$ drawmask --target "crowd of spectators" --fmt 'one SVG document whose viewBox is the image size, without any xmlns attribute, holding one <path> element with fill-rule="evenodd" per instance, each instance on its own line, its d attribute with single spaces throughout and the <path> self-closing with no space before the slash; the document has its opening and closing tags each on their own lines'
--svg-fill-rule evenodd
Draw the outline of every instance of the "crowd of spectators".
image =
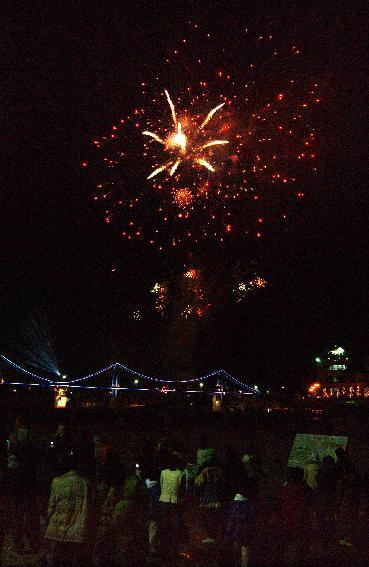
<svg viewBox="0 0 369 567">
<path fill-rule="evenodd" d="M 311 560 L 318 545 L 336 550 L 334 557 L 325 556 L 326 565 L 334 565 L 337 557 L 363 566 L 368 564 L 369 552 L 367 529 L 369 517 L 369 482 L 359 474 L 342 449 L 320 461 L 314 459 L 303 468 L 286 468 L 284 482 L 275 487 L 275 499 L 267 502 L 263 488 L 269 468 L 251 444 L 245 445 L 241 455 L 231 445 L 218 452 L 205 434 L 199 437 L 197 454 L 185 455 L 174 438 L 150 436 L 137 450 L 135 463 L 124 458 L 124 446 L 120 452 L 110 440 L 60 424 L 48 447 L 36 447 L 32 437 L 32 428 L 24 417 L 18 416 L 3 450 L 1 464 L 0 533 L 3 565 L 17 565 L 16 558 L 27 557 L 30 565 L 80 567 L 126 567 L 130 566 L 194 564 L 258 566 L 271 565 L 300 566 L 317 563 Z"/>
</svg>

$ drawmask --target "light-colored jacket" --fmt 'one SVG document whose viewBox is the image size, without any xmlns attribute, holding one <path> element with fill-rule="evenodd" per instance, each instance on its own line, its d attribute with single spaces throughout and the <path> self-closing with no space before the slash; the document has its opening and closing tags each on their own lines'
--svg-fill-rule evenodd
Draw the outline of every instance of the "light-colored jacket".
<svg viewBox="0 0 369 567">
<path fill-rule="evenodd" d="M 167 503 L 179 503 L 181 499 L 181 486 L 183 478 L 183 473 L 180 469 L 173 470 L 165 469 L 161 471 L 160 483 L 161 487 L 160 501 Z"/>
<path fill-rule="evenodd" d="M 52 482 L 48 511 L 49 522 L 45 534 L 45 538 L 66 542 L 82 543 L 86 540 L 88 523 L 89 488 L 89 484 L 87 479 L 79 475 L 76 471 L 72 470 L 62 476 L 54 478 Z"/>
</svg>

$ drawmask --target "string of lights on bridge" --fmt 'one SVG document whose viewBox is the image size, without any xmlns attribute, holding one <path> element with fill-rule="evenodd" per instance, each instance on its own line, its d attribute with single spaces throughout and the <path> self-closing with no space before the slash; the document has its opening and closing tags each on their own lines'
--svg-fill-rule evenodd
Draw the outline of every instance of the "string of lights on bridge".
<svg viewBox="0 0 369 567">
<path fill-rule="evenodd" d="M 220 377 L 228 381 L 232 382 L 239 387 L 247 391 L 243 393 L 254 394 L 259 392 L 257 386 L 251 387 L 245 384 L 224 370 L 221 369 L 213 371 L 199 377 L 178 380 L 158 378 L 129 368 L 121 363 L 113 363 L 105 367 L 81 377 L 70 380 L 63 379 L 55 380 L 37 374 L 26 369 L 2 354 L 1 353 L 0 358 L 10 366 L 22 373 L 41 382 L 25 384 L 21 382 L 10 382 L 7 384 L 16 385 L 25 385 L 36 386 L 47 385 L 53 387 L 81 388 L 107 390 L 135 390 L 150 391 L 150 388 L 131 388 L 119 386 L 116 381 L 113 385 L 107 388 L 95 386 L 82 386 L 81 384 L 107 372 L 112 371 L 115 377 L 118 370 L 123 371 L 136 377 L 135 384 L 138 384 L 138 379 L 145 380 L 162 385 L 163 386 L 168 384 L 174 385 L 199 384 L 201 389 L 204 385 L 204 381 L 214 377 Z M 188 392 L 198 392 L 198 390 L 188 390 Z M 168 389 L 166 391 L 176 391 L 173 387 L 172 390 Z"/>
</svg>

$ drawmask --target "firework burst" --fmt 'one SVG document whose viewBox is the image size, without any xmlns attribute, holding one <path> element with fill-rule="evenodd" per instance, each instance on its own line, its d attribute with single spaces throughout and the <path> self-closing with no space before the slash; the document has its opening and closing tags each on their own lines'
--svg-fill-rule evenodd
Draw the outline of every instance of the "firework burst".
<svg viewBox="0 0 369 567">
<path fill-rule="evenodd" d="M 205 270 L 193 265 L 186 267 L 174 277 L 163 282 L 156 282 L 150 290 L 154 300 L 154 307 L 156 314 L 167 318 L 174 317 L 188 319 L 204 319 L 214 315 L 221 309 L 234 303 L 240 304 L 251 298 L 250 292 L 259 293 L 259 291 L 268 287 L 268 282 L 254 271 L 255 266 L 243 267 L 237 264 L 225 271 L 217 266 L 213 266 L 209 269 Z"/>
<path fill-rule="evenodd" d="M 317 83 L 307 76 L 298 46 L 277 49 L 271 36 L 254 38 L 244 31 L 230 39 L 212 38 L 191 23 L 189 36 L 168 56 L 162 76 L 140 81 L 139 106 L 128 115 L 118 121 L 104 137 L 94 140 L 99 156 L 91 165 L 97 180 L 94 199 L 102 205 L 105 220 L 128 240 L 141 240 L 161 250 L 167 245 L 174 246 L 189 242 L 191 246 L 207 237 L 223 241 L 234 234 L 261 237 L 265 227 L 273 217 L 286 219 L 290 203 L 304 196 L 306 172 L 315 170 L 316 136 L 312 123 L 315 105 L 320 102 Z"/>
<path fill-rule="evenodd" d="M 264 288 L 265 288 L 267 284 L 266 280 L 259 276 L 256 276 L 248 281 L 243 281 L 239 282 L 233 290 L 234 295 L 237 303 L 241 303 L 249 292 Z"/>
</svg>

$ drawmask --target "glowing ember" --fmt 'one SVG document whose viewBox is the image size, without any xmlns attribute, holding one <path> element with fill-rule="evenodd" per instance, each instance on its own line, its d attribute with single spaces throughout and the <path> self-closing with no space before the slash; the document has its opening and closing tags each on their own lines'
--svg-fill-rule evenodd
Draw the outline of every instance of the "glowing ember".
<svg viewBox="0 0 369 567">
<path fill-rule="evenodd" d="M 192 268 L 190 269 L 184 273 L 184 277 L 187 278 L 192 279 L 196 279 L 198 276 L 198 270 L 194 269 L 196 268 Z"/>
<path fill-rule="evenodd" d="M 266 281 L 266 280 L 260 277 L 255 277 L 250 283 L 251 286 L 252 284 L 252 287 L 262 288 L 266 287 L 267 282 Z"/>
<path fill-rule="evenodd" d="M 246 282 L 240 282 L 237 286 L 233 291 L 236 297 L 236 302 L 239 303 L 245 299 L 245 295 L 250 292 L 257 289 L 265 288 L 267 284 L 267 281 L 259 276 L 257 276 Z"/>
</svg>

